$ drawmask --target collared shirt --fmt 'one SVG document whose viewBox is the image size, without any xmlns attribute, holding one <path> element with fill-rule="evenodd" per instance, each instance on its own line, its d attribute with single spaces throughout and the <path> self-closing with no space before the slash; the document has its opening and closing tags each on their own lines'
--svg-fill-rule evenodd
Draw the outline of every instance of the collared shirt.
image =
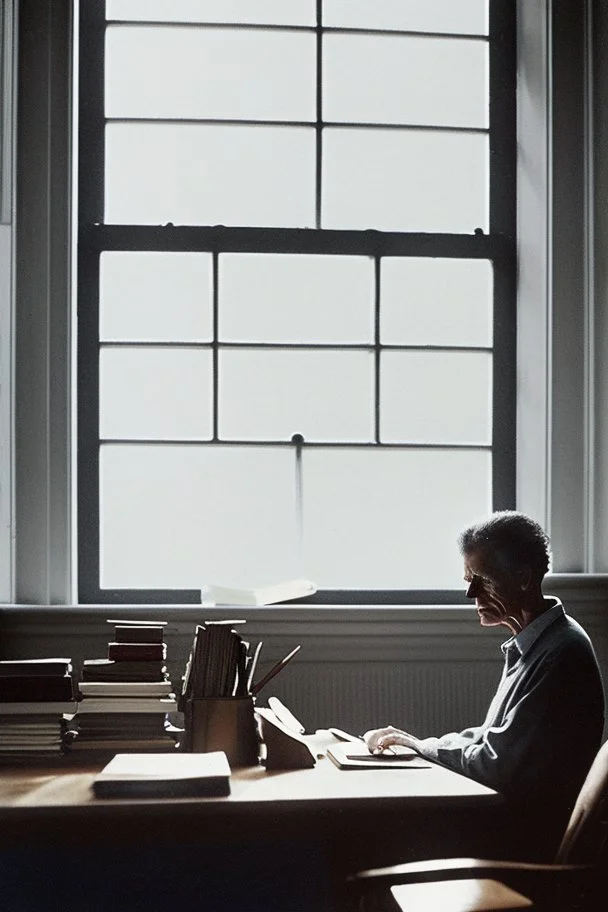
<svg viewBox="0 0 608 912">
<path fill-rule="evenodd" d="M 546 597 L 545 602 L 551 604 L 542 614 L 529 624 L 516 636 L 512 637 L 501 645 L 501 650 L 505 656 L 513 648 L 520 655 L 525 655 L 545 630 L 559 617 L 565 616 L 565 612 L 559 599 Z"/>
<path fill-rule="evenodd" d="M 502 644 L 505 662 L 499 684 L 482 725 L 422 741 L 420 751 L 423 755 L 485 784 L 516 800 L 562 804 L 565 815 L 570 810 L 601 742 L 604 720 L 604 697 L 601 677 L 592 644 L 582 627 L 567 615 L 558 599 L 546 597 L 547 609 L 516 636 Z"/>
</svg>

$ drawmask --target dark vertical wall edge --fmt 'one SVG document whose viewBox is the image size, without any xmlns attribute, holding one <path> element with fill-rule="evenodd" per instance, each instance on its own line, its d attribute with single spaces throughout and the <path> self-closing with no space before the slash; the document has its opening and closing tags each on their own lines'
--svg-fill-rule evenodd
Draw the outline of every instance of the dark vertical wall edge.
<svg viewBox="0 0 608 912">
<path fill-rule="evenodd" d="M 552 377 L 550 425 L 554 452 L 550 492 L 551 514 L 552 540 L 555 564 L 564 572 L 583 571 L 585 562 L 584 519 L 585 482 L 582 470 L 585 456 L 585 415 L 580 403 L 584 403 L 585 371 L 585 241 L 585 113 L 585 0 L 553 0 L 552 11 L 553 54 L 551 66 L 553 94 L 551 101 L 553 201 L 552 244 L 553 281 L 552 308 Z"/>
<path fill-rule="evenodd" d="M 516 128 L 516 7 L 513 0 L 490 0 L 489 9 L 490 16 L 489 29 L 491 46 L 490 63 L 490 232 L 504 236 L 507 243 L 497 262 L 501 268 L 494 270 L 494 320 L 493 329 L 494 347 L 493 426 L 492 430 L 494 469 L 493 474 L 493 509 L 514 508 L 516 499 L 516 376 L 517 367 L 516 336 Z"/>
<path fill-rule="evenodd" d="M 65 603 L 70 597 L 69 422 L 70 377 L 69 373 L 70 151 L 70 41 L 71 7 L 69 0 L 50 0 L 46 3 L 24 0 L 19 5 L 17 133 L 16 312 L 15 316 L 16 354 L 15 512 L 16 516 L 16 598 L 21 602 Z"/>
</svg>

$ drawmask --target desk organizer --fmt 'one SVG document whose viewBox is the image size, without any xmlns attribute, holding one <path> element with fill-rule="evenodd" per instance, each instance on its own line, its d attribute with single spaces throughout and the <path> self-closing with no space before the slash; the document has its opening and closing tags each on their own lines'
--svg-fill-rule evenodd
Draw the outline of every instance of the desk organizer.
<svg viewBox="0 0 608 912">
<path fill-rule="evenodd" d="M 289 769 L 303 769 L 315 767 L 316 759 L 310 748 L 301 734 L 289 729 L 276 715 L 271 709 L 261 708 L 256 708 L 255 713 L 260 722 L 261 735 L 265 748 L 265 757 L 263 761 L 266 770 Z"/>
<path fill-rule="evenodd" d="M 254 700 L 252 696 L 242 697 L 191 697 L 183 700 L 184 722 L 185 726 L 183 749 L 190 752 L 224 751 L 232 767 L 258 765 L 260 746 L 254 712 Z"/>
</svg>

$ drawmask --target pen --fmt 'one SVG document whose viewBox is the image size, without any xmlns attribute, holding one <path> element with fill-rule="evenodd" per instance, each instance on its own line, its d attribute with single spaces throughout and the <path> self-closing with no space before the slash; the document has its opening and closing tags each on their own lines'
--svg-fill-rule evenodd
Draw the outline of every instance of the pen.
<svg viewBox="0 0 608 912">
<path fill-rule="evenodd" d="M 296 654 L 300 649 L 302 645 L 298 645 L 287 655 L 272 667 L 268 673 L 258 682 L 251 687 L 251 695 L 254 696 L 277 674 L 282 670 L 285 666 Z"/>
<path fill-rule="evenodd" d="M 247 682 L 247 693 L 252 693 L 252 689 L 253 679 L 257 665 L 263 643 L 260 639 L 256 647 L 253 655 L 248 673 Z"/>
</svg>

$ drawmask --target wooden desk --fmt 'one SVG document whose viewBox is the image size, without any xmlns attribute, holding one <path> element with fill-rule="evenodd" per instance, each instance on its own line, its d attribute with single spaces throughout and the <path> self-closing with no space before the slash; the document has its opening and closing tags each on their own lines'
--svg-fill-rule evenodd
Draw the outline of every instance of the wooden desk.
<svg viewBox="0 0 608 912">
<path fill-rule="evenodd" d="M 73 870 L 84 870 L 83 853 L 108 871 L 112 852 L 124 858 L 133 854 L 141 864 L 149 854 L 148 870 L 153 871 L 158 853 L 183 867 L 182 878 L 197 870 L 197 896 L 208 889 L 201 869 L 206 858 L 217 873 L 223 864 L 241 873 L 243 879 L 258 877 L 282 899 L 273 906 L 266 897 L 260 908 L 267 912 L 334 909 L 334 885 L 341 883 L 347 871 L 365 866 L 444 854 L 488 853 L 492 845 L 492 836 L 499 834 L 503 799 L 490 789 L 435 765 L 428 769 L 341 771 L 325 756 L 311 770 L 266 772 L 262 767 L 233 771 L 231 795 L 222 799 L 100 800 L 93 797 L 89 786 L 100 764 L 78 767 L 0 770 L 0 857 L 15 859 L 15 851 L 26 848 L 29 858 L 52 855 L 47 864 L 56 866 L 62 854 Z M 150 898 L 140 907 L 147 911 L 170 909 L 172 904 L 155 906 Z M 217 909 L 246 911 L 223 897 Z M 285 879 L 297 898 L 285 905 Z M 95 908 L 90 897 L 82 908 L 90 912 Z M 200 906 L 207 912 L 215 907 L 209 904 Z M 112 912 L 123 907 L 113 902 Z"/>
</svg>

